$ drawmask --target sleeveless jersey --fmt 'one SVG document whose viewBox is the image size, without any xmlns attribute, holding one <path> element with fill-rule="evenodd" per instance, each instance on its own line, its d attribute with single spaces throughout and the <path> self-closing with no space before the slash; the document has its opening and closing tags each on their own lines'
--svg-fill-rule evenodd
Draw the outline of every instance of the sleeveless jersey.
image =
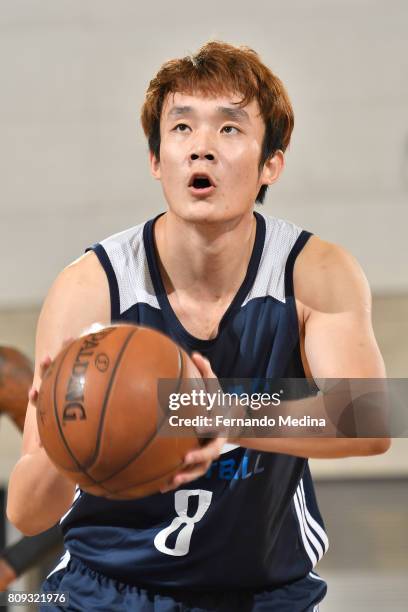
<svg viewBox="0 0 408 612">
<path fill-rule="evenodd" d="M 66 565 L 71 555 L 78 558 L 90 568 L 125 583 L 142 587 L 176 587 L 192 589 L 214 589 L 271 588 L 285 585 L 309 574 L 328 548 L 328 541 L 317 505 L 307 460 L 290 455 L 263 452 L 226 444 L 220 457 L 202 477 L 176 490 L 135 500 L 116 501 L 90 495 L 78 489 L 71 508 L 61 521 L 67 551 L 56 570 Z M 130 322 L 156 329 L 168 335 L 188 352 L 198 351 L 208 358 L 218 378 L 280 378 L 305 376 L 300 355 L 298 323 L 293 287 L 293 269 L 296 258 L 310 237 L 309 233 L 288 222 L 256 213 L 256 236 L 245 279 L 221 321 L 217 336 L 210 340 L 196 339 L 184 328 L 171 308 L 160 274 L 154 242 L 154 219 L 108 238 L 92 247 L 106 273 L 110 289 L 112 321 Z"/>
</svg>

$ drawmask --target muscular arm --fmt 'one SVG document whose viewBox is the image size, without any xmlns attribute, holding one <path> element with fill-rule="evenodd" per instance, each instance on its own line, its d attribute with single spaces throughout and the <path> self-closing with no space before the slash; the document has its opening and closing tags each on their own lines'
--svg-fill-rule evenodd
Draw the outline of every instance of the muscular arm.
<svg viewBox="0 0 408 612">
<path fill-rule="evenodd" d="M 371 320 L 371 298 L 368 284 L 359 266 L 352 257 L 341 248 L 324 242 L 316 238 L 312 238 L 296 261 L 294 282 L 303 331 L 303 359 L 307 373 L 316 379 L 335 378 L 385 378 L 384 364 L 374 336 Z M 329 458 L 376 454 L 384 452 L 390 447 L 389 438 L 288 438 L 239 439 L 238 443 L 246 447 L 295 455 L 304 457 Z M 323 409 L 322 399 L 316 399 L 315 408 L 317 413 Z"/>
<path fill-rule="evenodd" d="M 77 336 L 94 322 L 110 323 L 110 303 L 107 279 L 94 253 L 90 252 L 66 268 L 55 281 L 44 303 L 37 326 L 34 387 L 38 389 L 41 381 L 40 365 L 45 356 L 56 357 L 65 339 Z M 36 406 L 29 402 L 24 427 L 22 455 L 10 475 L 7 504 L 7 515 L 10 522 L 26 535 L 35 535 L 53 526 L 70 507 L 74 494 L 74 485 L 59 473 L 46 454 L 40 443 L 36 419 Z"/>
</svg>

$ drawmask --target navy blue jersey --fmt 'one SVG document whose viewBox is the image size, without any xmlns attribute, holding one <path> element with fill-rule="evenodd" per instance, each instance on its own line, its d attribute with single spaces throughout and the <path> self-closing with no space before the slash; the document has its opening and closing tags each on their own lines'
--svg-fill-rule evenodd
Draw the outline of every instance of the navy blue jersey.
<svg viewBox="0 0 408 612">
<path fill-rule="evenodd" d="M 59 567 L 63 567 L 72 555 L 94 570 L 128 584 L 144 587 L 174 587 L 198 589 L 274 588 L 293 582 L 309 574 L 329 546 L 316 501 L 307 460 L 289 455 L 264 452 L 226 445 L 219 459 L 212 464 L 206 475 L 176 490 L 136 500 L 112 501 L 77 490 L 73 506 L 61 520 L 67 551 Z M 206 356 L 218 378 L 280 378 L 305 376 L 300 355 L 298 323 L 293 287 L 293 269 L 296 258 L 310 237 L 309 233 L 286 221 L 255 213 L 257 226 L 255 241 L 246 276 L 235 297 L 221 320 L 217 336 L 210 340 L 196 339 L 182 326 L 169 303 L 159 271 L 153 231 L 155 219 L 110 237 L 92 247 L 107 275 L 110 289 L 112 321 L 130 322 L 154 328 L 170 336 L 189 353 L 195 350 Z"/>
</svg>

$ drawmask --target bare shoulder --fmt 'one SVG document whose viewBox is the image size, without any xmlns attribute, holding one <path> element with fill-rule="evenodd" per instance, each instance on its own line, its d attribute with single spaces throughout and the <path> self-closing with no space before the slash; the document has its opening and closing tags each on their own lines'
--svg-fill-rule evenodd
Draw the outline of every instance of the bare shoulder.
<svg viewBox="0 0 408 612">
<path fill-rule="evenodd" d="M 37 390 L 41 383 L 41 363 L 47 357 L 55 358 L 66 340 L 78 337 L 95 322 L 106 324 L 110 322 L 110 301 L 109 286 L 105 273 L 96 256 L 93 252 L 89 252 L 66 267 L 56 278 L 50 289 L 42 307 L 37 326 L 35 358 L 34 386 Z M 36 417 L 36 406 L 30 402 L 28 406 L 24 430 L 23 445 L 23 454 L 36 451 L 40 446 Z"/>
<path fill-rule="evenodd" d="M 362 269 L 358 262 L 347 250 L 340 246 L 323 240 L 316 236 L 312 236 L 307 243 L 297 258 L 294 270 L 294 288 L 297 301 L 302 305 L 306 312 L 315 311 L 327 312 L 352 311 L 358 310 L 369 312 L 371 308 L 371 295 L 369 285 Z"/>
<path fill-rule="evenodd" d="M 89 286 L 89 284 L 95 287 L 99 286 L 108 288 L 108 285 L 106 275 L 94 251 L 89 251 L 75 260 L 61 271 L 56 280 L 58 282 L 68 283 L 72 282 L 80 286 Z"/>
<path fill-rule="evenodd" d="M 37 359 L 44 354 L 55 355 L 64 339 L 80 335 L 85 328 L 96 322 L 105 324 L 110 322 L 110 297 L 108 279 L 95 253 L 90 251 L 66 267 L 57 277 L 52 285 L 44 302 L 38 323 L 37 334 L 37 348 L 36 355 Z"/>
</svg>

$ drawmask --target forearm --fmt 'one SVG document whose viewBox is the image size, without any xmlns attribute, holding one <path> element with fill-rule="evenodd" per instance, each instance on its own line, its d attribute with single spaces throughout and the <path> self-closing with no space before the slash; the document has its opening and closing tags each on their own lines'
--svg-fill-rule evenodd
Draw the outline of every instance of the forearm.
<svg viewBox="0 0 408 612">
<path fill-rule="evenodd" d="M 389 438 L 360 438 L 356 439 L 346 438 L 310 438 L 240 438 L 236 439 L 236 443 L 241 446 L 262 451 L 280 453 L 307 458 L 339 458 L 353 456 L 362 456 L 378 454 L 386 452 L 390 446 L 390 442 Z"/>
<path fill-rule="evenodd" d="M 43 448 L 31 454 L 23 455 L 14 468 L 10 477 L 8 492 L 7 509 L 7 517 L 14 526 L 27 536 L 35 535 L 53 526 L 69 508 L 74 497 L 75 485 L 58 472 L 47 456 Z"/>
<path fill-rule="evenodd" d="M 239 443 L 245 446 L 306 457 L 345 457 L 355 455 L 366 455 L 384 452 L 389 446 L 388 428 L 389 410 L 387 394 L 381 380 L 363 380 L 351 381 L 343 378 L 331 390 L 299 399 L 280 402 L 278 406 L 268 405 L 256 410 L 249 409 L 246 416 L 250 417 L 247 427 L 233 433 L 233 437 L 240 439 Z"/>
<path fill-rule="evenodd" d="M 336 390 L 303 399 L 283 402 L 276 409 L 267 408 L 263 414 L 274 417 L 276 426 L 271 429 L 265 428 L 261 430 L 253 427 L 249 436 L 247 430 L 238 435 L 237 443 L 248 448 L 313 458 L 337 458 L 351 456 L 360 456 L 383 453 L 390 447 L 390 440 L 387 434 L 388 407 L 386 394 L 381 387 L 381 381 L 361 381 L 357 389 L 358 393 L 353 393 L 345 380 L 337 386 Z M 310 425 L 300 425 L 302 419 L 308 422 L 304 417 L 310 418 Z"/>
</svg>

